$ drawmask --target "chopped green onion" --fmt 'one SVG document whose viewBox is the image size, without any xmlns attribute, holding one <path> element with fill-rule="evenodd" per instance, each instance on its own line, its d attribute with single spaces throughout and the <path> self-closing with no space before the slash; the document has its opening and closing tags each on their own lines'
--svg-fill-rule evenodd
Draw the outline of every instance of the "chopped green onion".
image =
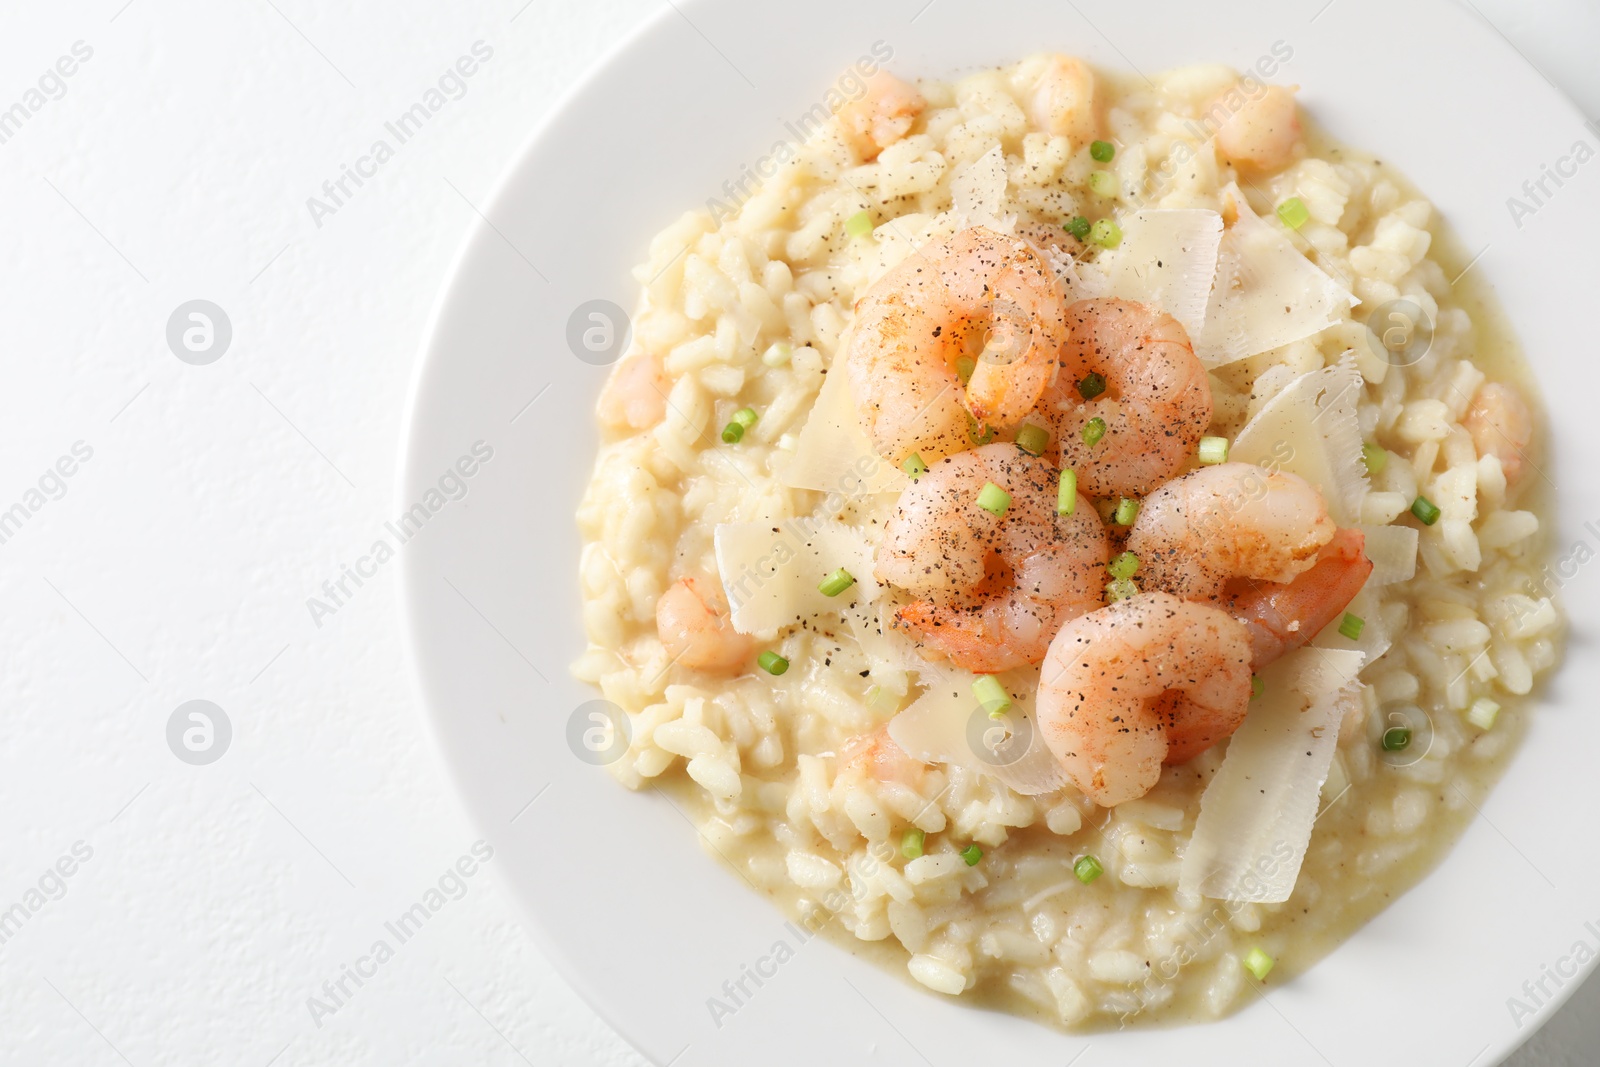
<svg viewBox="0 0 1600 1067">
<path fill-rule="evenodd" d="M 979 492 L 977 500 L 978 506 L 999 518 L 1004 516 L 1011 502 L 1011 495 L 993 482 L 986 482 Z"/>
<path fill-rule="evenodd" d="M 789 668 L 789 661 L 782 656 L 770 650 L 765 650 L 758 655 L 757 662 L 761 669 L 774 676 L 782 675 Z"/>
<path fill-rule="evenodd" d="M 1106 432 L 1107 426 L 1103 418 L 1097 416 L 1090 419 L 1085 425 L 1082 431 L 1082 440 L 1086 446 L 1093 447 L 1102 439 Z"/>
<path fill-rule="evenodd" d="M 1361 617 L 1346 612 L 1338 628 L 1338 632 L 1352 641 L 1359 640 L 1364 628 L 1364 621 Z"/>
<path fill-rule="evenodd" d="M 1381 746 L 1384 751 L 1396 752 L 1404 750 L 1409 746 L 1411 739 L 1411 729 L 1403 727 L 1391 727 L 1384 732 L 1381 739 Z"/>
<path fill-rule="evenodd" d="M 1215 465 L 1227 462 L 1229 451 L 1229 441 L 1227 437 L 1213 436 L 1205 436 L 1200 439 L 1198 450 L 1198 458 L 1200 463 L 1204 465 Z"/>
<path fill-rule="evenodd" d="M 1384 469 L 1388 458 L 1388 453 L 1380 446 L 1373 442 L 1365 442 L 1362 447 L 1362 455 L 1363 461 L 1370 475 L 1376 475 Z"/>
<path fill-rule="evenodd" d="M 1087 885 L 1091 883 L 1103 874 L 1103 868 L 1100 862 L 1092 855 L 1085 855 L 1078 858 L 1073 865 L 1073 873 L 1081 883 Z"/>
<path fill-rule="evenodd" d="M 1119 577 L 1104 585 L 1108 601 L 1114 602 L 1130 598 L 1138 593 L 1137 585 L 1130 578 Z"/>
<path fill-rule="evenodd" d="M 979 675 L 972 684 L 972 691 L 982 707 L 987 711 L 991 718 L 997 718 L 1010 708 L 1012 703 L 1011 698 L 999 681 L 992 675 Z"/>
<path fill-rule="evenodd" d="M 832 597 L 839 595 L 855 583 L 855 579 L 848 571 L 841 567 L 832 572 L 820 582 L 818 588 L 825 596 Z"/>
<path fill-rule="evenodd" d="M 1066 469 L 1061 471 L 1058 490 L 1057 511 L 1058 515 L 1072 515 L 1075 511 L 1077 499 L 1076 490 L 1076 474 L 1074 470 Z"/>
<path fill-rule="evenodd" d="M 1115 156 L 1115 147 L 1110 143 L 1099 140 L 1091 142 L 1090 151 L 1091 158 L 1098 162 L 1110 162 Z"/>
<path fill-rule="evenodd" d="M 1114 518 L 1116 523 L 1123 526 L 1132 526 L 1137 518 L 1139 510 L 1139 500 L 1125 497 L 1120 499 L 1116 507 Z"/>
<path fill-rule="evenodd" d="M 1434 503 L 1419 495 L 1412 504 L 1410 509 L 1411 513 L 1425 525 L 1430 526 L 1434 525 L 1441 515 L 1441 511 Z"/>
<path fill-rule="evenodd" d="M 1105 377 L 1097 372 L 1092 372 L 1077 383 L 1077 389 L 1083 399 L 1090 400 L 1105 392 L 1107 383 Z"/>
<path fill-rule="evenodd" d="M 992 426 L 981 425 L 968 414 L 969 438 L 973 444 L 979 446 L 987 444 L 994 440 L 999 432 Z"/>
<path fill-rule="evenodd" d="M 1088 184 L 1092 192 L 1103 198 L 1111 198 L 1117 196 L 1120 191 L 1120 181 L 1116 175 L 1108 171 L 1093 171 L 1088 178 Z"/>
<path fill-rule="evenodd" d="M 1264 692 L 1264 680 L 1258 675 L 1252 675 L 1251 684 L 1251 699 L 1259 698 Z"/>
<path fill-rule="evenodd" d="M 1494 724 L 1501 708 L 1498 703 L 1486 697 L 1480 697 L 1470 706 L 1466 717 L 1469 722 L 1481 730 L 1489 730 Z"/>
<path fill-rule="evenodd" d="M 961 857 L 969 867 L 974 866 L 980 862 L 983 857 L 983 851 L 977 844 L 971 844 L 960 852 Z"/>
<path fill-rule="evenodd" d="M 1292 229 L 1298 230 L 1310 217 L 1310 213 L 1303 201 L 1297 197 L 1290 197 L 1277 206 L 1276 213 L 1282 222 Z"/>
<path fill-rule="evenodd" d="M 862 210 L 851 216 L 845 222 L 845 229 L 847 234 L 852 237 L 862 237 L 872 233 L 873 225 L 870 212 L 866 210 Z"/>
<path fill-rule="evenodd" d="M 1091 230 L 1091 223 L 1084 216 L 1076 216 L 1063 226 L 1067 231 L 1080 241 L 1087 239 Z"/>
<path fill-rule="evenodd" d="M 747 429 L 754 425 L 758 418 L 757 413 L 751 408 L 746 407 L 735 412 L 732 416 L 732 421 Z"/>
<path fill-rule="evenodd" d="M 913 828 L 904 832 L 901 844 L 901 854 L 908 859 L 916 859 L 924 854 L 925 831 Z"/>
<path fill-rule="evenodd" d="M 1018 447 L 1032 455 L 1037 456 L 1042 454 L 1049 442 L 1049 432 L 1045 429 L 1033 424 L 1024 424 L 1019 430 L 1016 437 L 1016 443 Z"/>
<path fill-rule="evenodd" d="M 927 472 L 928 467 L 918 453 L 913 453 L 902 462 L 901 469 L 909 476 L 914 479 Z"/>
<path fill-rule="evenodd" d="M 1109 218 L 1102 218 L 1094 223 L 1091 228 L 1090 237 L 1091 242 L 1107 249 L 1115 248 L 1120 244 L 1122 237 L 1122 232 L 1119 226 Z"/>
<path fill-rule="evenodd" d="M 791 345 L 786 342 L 775 342 L 763 353 L 762 360 L 766 366 L 775 368 L 786 365 L 790 362 L 793 350 Z"/>
<path fill-rule="evenodd" d="M 1275 965 L 1275 959 L 1258 947 L 1252 947 L 1242 961 L 1244 966 L 1248 970 L 1260 981 L 1264 981 Z"/>
<path fill-rule="evenodd" d="M 1139 565 L 1138 557 L 1133 552 L 1125 551 L 1111 560 L 1108 566 L 1108 570 L 1112 577 L 1121 579 L 1130 578 L 1136 573 Z"/>
<path fill-rule="evenodd" d="M 724 443 L 731 444 L 737 444 L 742 438 L 746 428 L 738 422 L 730 422 L 725 426 L 721 432 L 721 438 Z"/>
<path fill-rule="evenodd" d="M 976 360 L 969 356 L 959 356 L 956 362 L 956 370 L 961 381 L 965 384 L 969 381 L 975 370 L 976 364 Z"/>
</svg>

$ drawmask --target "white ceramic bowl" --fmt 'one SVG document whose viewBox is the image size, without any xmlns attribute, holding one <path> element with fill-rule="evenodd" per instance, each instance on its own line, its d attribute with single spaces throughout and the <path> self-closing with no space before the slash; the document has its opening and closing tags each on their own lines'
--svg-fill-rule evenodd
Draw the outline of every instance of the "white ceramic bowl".
<svg viewBox="0 0 1600 1067">
<path fill-rule="evenodd" d="M 1520 755 L 1460 844 L 1428 878 L 1308 973 L 1214 1025 L 1072 1036 L 925 992 L 819 939 L 801 945 L 775 908 L 702 852 L 692 826 L 658 793 L 632 794 L 574 755 L 567 738 L 574 711 L 597 694 L 570 679 L 565 666 L 584 648 L 576 574 L 579 545 L 573 515 L 595 453 L 592 404 L 606 371 L 576 359 L 565 338 L 575 308 L 599 298 L 631 308 L 637 289 L 629 274 L 655 232 L 764 155 L 845 66 L 882 40 L 900 73 L 946 75 L 1048 49 L 1077 53 L 1107 67 L 1149 71 L 1204 60 L 1247 67 L 1279 41 L 1294 51 L 1277 80 L 1300 84 L 1303 104 L 1336 136 L 1395 163 L 1435 201 L 1499 294 L 1550 401 L 1560 554 L 1600 550 L 1600 478 L 1584 471 L 1600 451 L 1599 386 L 1590 312 L 1600 285 L 1600 163 L 1588 162 L 1531 215 L 1514 220 L 1507 201 L 1580 142 L 1596 145 L 1576 111 L 1475 17 L 1445 2 L 1235 0 L 1075 5 L 1046 0 L 967 4 L 952 0 L 873 4 L 826 0 L 776 10 L 735 0 L 698 0 L 665 9 L 589 77 L 530 141 L 471 234 L 437 310 L 417 381 L 399 500 L 442 504 L 402 551 L 413 654 L 437 741 L 543 948 L 597 1009 L 655 1062 L 691 1064 L 1043 1064 L 1131 1062 L 1478 1065 L 1493 1062 L 1526 1036 L 1582 978 L 1569 962 L 1576 942 L 1600 949 L 1600 858 L 1589 845 L 1600 798 L 1600 722 L 1593 713 L 1597 567 L 1574 564 L 1562 580 L 1575 638 Z M 798 950 L 730 1016 L 714 1021 L 706 1003 L 782 940 Z M 494 451 L 467 480 L 462 500 L 427 495 L 478 441 Z"/>
</svg>

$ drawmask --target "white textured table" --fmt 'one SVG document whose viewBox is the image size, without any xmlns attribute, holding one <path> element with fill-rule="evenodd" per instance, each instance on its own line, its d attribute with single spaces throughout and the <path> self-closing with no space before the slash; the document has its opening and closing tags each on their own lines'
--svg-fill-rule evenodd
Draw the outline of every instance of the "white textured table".
<svg viewBox="0 0 1600 1067">
<path fill-rule="evenodd" d="M 531 944 L 448 788 L 418 714 L 400 641 L 393 565 L 356 565 L 385 530 L 408 383 L 426 315 L 467 226 L 510 157 L 563 89 L 657 4 L 646 0 L 421 2 L 417 0 L 88 0 L 11 7 L 0 20 L 0 189 L 7 207 L 1 284 L 0 635 L 6 720 L 0 770 L 0 1062 L 50 1065 L 643 1063 L 566 988 Z M 1481 0 L 1484 12 L 1592 116 L 1600 114 L 1600 14 L 1578 0 L 1524 9 L 1513 0 Z M 1592 1063 L 1600 1032 L 1600 986 L 1592 983 L 1512 1062 L 1522 1067 Z M 219 307 L 232 332 L 189 332 L 194 300 Z M 385 128 L 421 102 L 428 114 L 397 137 Z M 1488 135 L 1514 151 L 1516 130 Z M 383 936 L 393 955 L 369 954 Z"/>
</svg>

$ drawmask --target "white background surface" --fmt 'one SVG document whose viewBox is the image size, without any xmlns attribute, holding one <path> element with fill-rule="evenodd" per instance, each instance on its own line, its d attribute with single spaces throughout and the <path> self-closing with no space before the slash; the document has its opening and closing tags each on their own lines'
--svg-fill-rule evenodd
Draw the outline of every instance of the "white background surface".
<svg viewBox="0 0 1600 1067">
<path fill-rule="evenodd" d="M 400 641 L 392 563 L 316 626 L 305 602 L 365 552 L 395 508 L 392 491 L 405 399 L 426 317 L 462 236 L 499 174 L 561 91 L 658 3 L 614 0 L 557 9 L 545 0 L 316 4 L 301 0 L 95 0 L 9 10 L 0 24 L 0 111 L 81 40 L 95 53 L 0 151 L 6 249 L 1 265 L 0 512 L 81 440 L 94 455 L 0 550 L 0 648 L 6 650 L 0 754 L 0 913 L 80 840 L 93 856 L 0 947 L 0 1061 L 9 1064 L 636 1064 L 644 1062 L 578 1001 L 522 934 L 492 861 L 319 1027 L 306 1007 L 478 838 L 459 811 L 422 725 Z M 1529 7 L 1496 0 L 1481 10 L 1591 116 L 1600 115 L 1600 14 L 1576 0 Z M 480 39 L 495 53 L 438 114 L 319 228 L 305 206 Z M 1520 1067 L 1592 1063 L 1600 1034 L 1600 988 L 1591 982 L 1512 1062 Z M 195 297 L 219 303 L 233 323 L 231 348 L 209 367 L 180 363 L 165 345 L 167 316 Z M 214 700 L 232 720 L 233 743 L 216 764 L 189 767 L 167 748 L 166 721 L 182 701 Z M 1485 131 L 1486 150 L 1516 151 L 1516 130 Z"/>
</svg>

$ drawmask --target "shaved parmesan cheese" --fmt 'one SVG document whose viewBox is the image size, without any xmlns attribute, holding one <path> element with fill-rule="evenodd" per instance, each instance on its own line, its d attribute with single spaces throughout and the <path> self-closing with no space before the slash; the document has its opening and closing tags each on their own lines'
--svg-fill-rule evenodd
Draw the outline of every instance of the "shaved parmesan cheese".
<svg viewBox="0 0 1600 1067">
<path fill-rule="evenodd" d="M 1118 248 L 1101 253 L 1094 264 L 1101 279 L 1091 283 L 1102 294 L 1156 305 L 1176 319 L 1192 338 L 1200 337 L 1217 268 L 1223 225 L 1220 214 L 1205 209 L 1152 209 L 1133 212 L 1120 219 L 1123 236 Z"/>
<path fill-rule="evenodd" d="M 735 630 L 744 634 L 770 633 L 813 616 L 842 610 L 854 603 L 872 603 L 882 591 L 873 575 L 873 547 L 862 533 L 833 520 L 798 518 L 780 521 L 716 525 L 713 537 L 715 556 Z M 837 597 L 828 597 L 817 588 L 822 579 L 841 566 L 855 578 L 855 584 Z"/>
<path fill-rule="evenodd" d="M 901 492 L 909 482 L 905 475 L 882 459 L 872 447 L 857 415 L 841 358 L 827 374 L 805 425 L 800 432 L 792 458 L 780 473 L 780 479 L 788 486 L 853 497 L 864 493 Z"/>
<path fill-rule="evenodd" d="M 1232 739 L 1217 774 L 1204 792 L 1194 834 L 1181 861 L 1179 891 L 1227 900 L 1272 903 L 1288 900 L 1298 876 L 1336 746 L 1343 696 L 1354 683 L 1365 658 L 1359 652 L 1301 648 L 1261 670 L 1263 689 Z"/>
<path fill-rule="evenodd" d="M 1369 588 L 1409 580 L 1415 575 L 1420 532 L 1411 527 L 1362 525 L 1361 529 L 1365 537 L 1364 553 L 1375 566 L 1367 584 Z"/>
<path fill-rule="evenodd" d="M 1319 489 L 1335 522 L 1342 526 L 1354 525 L 1360 511 L 1360 502 L 1369 489 L 1367 473 L 1361 457 L 1362 441 L 1356 410 L 1364 382 L 1352 359 L 1348 356 L 1335 365 L 1300 376 L 1273 397 L 1237 435 L 1229 450 L 1231 459 L 1299 475 Z"/>
<path fill-rule="evenodd" d="M 991 718 L 975 697 L 971 687 L 976 675 L 950 667 L 943 676 L 930 680 L 926 692 L 889 722 L 888 734 L 906 753 L 924 762 L 956 765 L 991 776 L 1023 796 L 1057 791 L 1069 781 L 1049 751 L 1034 724 L 1034 691 L 1031 683 L 1013 697 L 1012 706 L 998 719 Z"/>
<path fill-rule="evenodd" d="M 985 227 L 1008 234 L 1012 232 L 1017 221 L 1015 215 L 1002 215 L 1007 191 L 1007 174 L 1004 155 L 1000 146 L 996 145 L 955 176 L 951 180 L 952 212 L 964 216 L 968 225 Z"/>
<path fill-rule="evenodd" d="M 1237 218 L 1222 234 L 1217 277 L 1195 352 L 1208 367 L 1216 367 L 1314 335 L 1340 321 L 1346 309 L 1360 302 L 1345 287 L 1321 270 L 1296 248 L 1283 228 L 1256 216 L 1235 184 L 1223 191 L 1223 203 L 1233 205 Z"/>
</svg>

